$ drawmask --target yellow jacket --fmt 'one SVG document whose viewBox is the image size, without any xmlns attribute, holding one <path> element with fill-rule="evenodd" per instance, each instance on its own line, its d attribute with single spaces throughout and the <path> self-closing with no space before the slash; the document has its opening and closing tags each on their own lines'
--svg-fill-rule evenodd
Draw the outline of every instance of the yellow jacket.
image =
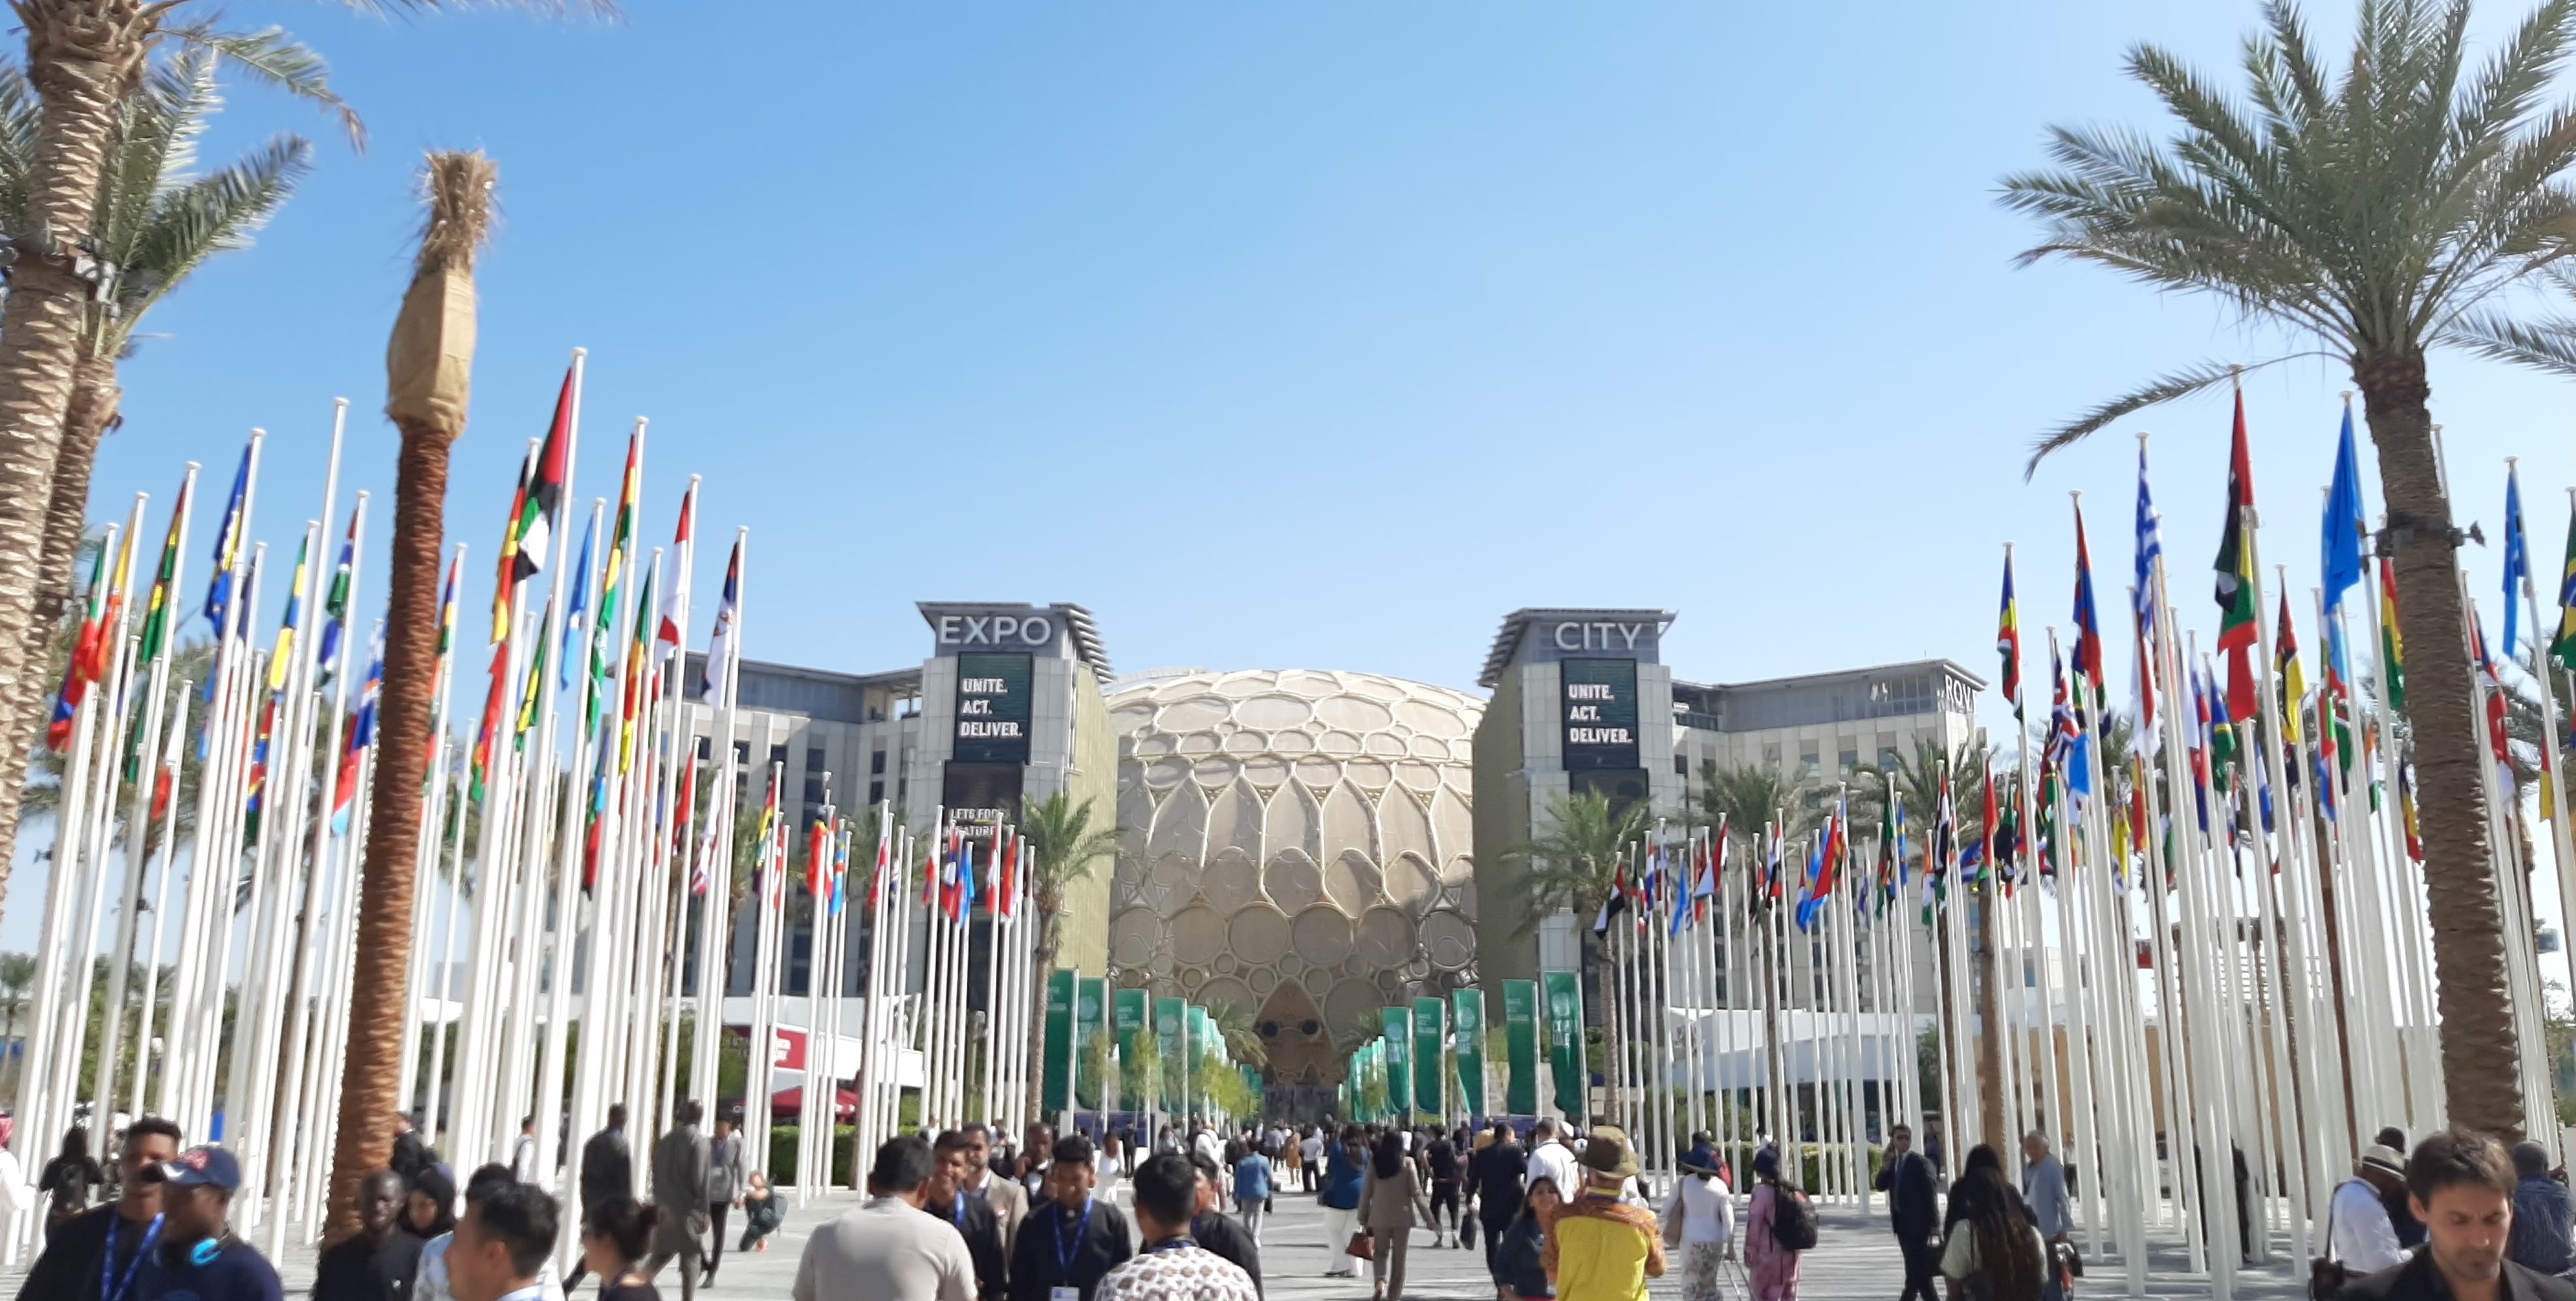
<svg viewBox="0 0 2576 1301">
<path fill-rule="evenodd" d="M 1542 1265 L 1557 1288 L 1558 1301 L 1645 1301 L 1648 1279 L 1664 1275 L 1666 1264 L 1658 1218 L 1651 1212 L 1608 1195 L 1590 1193 L 1566 1203 L 1549 1229 L 1542 1252 Z"/>
</svg>

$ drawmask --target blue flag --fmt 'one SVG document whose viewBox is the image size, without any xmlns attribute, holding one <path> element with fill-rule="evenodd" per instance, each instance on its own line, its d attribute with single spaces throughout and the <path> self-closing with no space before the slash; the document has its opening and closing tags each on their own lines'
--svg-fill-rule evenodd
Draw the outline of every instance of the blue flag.
<svg viewBox="0 0 2576 1301">
<path fill-rule="evenodd" d="M 214 570 L 203 610 L 218 636 L 222 635 L 235 585 L 236 571 L 244 561 L 245 549 L 242 534 L 242 515 L 245 507 L 251 463 L 251 449 L 246 446 L 222 521 L 216 533 L 213 552 Z"/>
<path fill-rule="evenodd" d="M 2363 504 L 2351 412 L 2347 406 L 2341 424 L 2335 465 L 2321 527 L 2323 593 L 2328 622 L 2339 612 L 2343 595 L 2363 578 L 2362 538 L 2364 527 Z"/>
<path fill-rule="evenodd" d="M 574 637 L 584 627 L 588 612 L 588 588 L 593 565 L 593 554 L 599 526 L 596 512 L 585 532 L 578 560 L 572 575 L 573 583 L 564 630 L 564 642 L 558 657 L 558 689 L 569 689 L 569 669 L 574 659 Z"/>
<path fill-rule="evenodd" d="M 2509 660 L 2518 657 L 2518 614 L 2521 607 L 2520 588 L 2528 577 L 2529 561 L 2518 486 L 2518 469 L 2509 465 L 2505 524 L 2503 590 L 2504 614 L 2504 649 Z"/>
</svg>

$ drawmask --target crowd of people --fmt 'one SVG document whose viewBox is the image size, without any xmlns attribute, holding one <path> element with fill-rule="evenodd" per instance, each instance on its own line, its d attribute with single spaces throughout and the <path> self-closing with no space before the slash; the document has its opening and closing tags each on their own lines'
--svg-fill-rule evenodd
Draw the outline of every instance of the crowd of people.
<svg viewBox="0 0 2576 1301">
<path fill-rule="evenodd" d="M 1647 1282 L 1678 1268 L 1681 1301 L 1795 1301 L 1818 1217 L 1775 1144 L 1754 1151 L 1741 1207 L 1727 1159 L 1694 1134 L 1668 1186 L 1649 1199 L 1636 1148 L 1619 1128 L 1534 1122 L 1494 1121 L 1488 1130 L 1331 1125 L 1166 1129 L 1141 1149 L 1132 1130 L 1063 1134 L 1032 1124 L 1015 1145 L 983 1125 L 892 1138 L 872 1153 L 864 1204 L 815 1227 L 797 1264 L 794 1301 L 1262 1301 L 1264 1228 L 1281 1192 L 1311 1193 L 1323 1211 L 1330 1275 L 1355 1278 L 1366 1261 L 1373 1301 L 1401 1301 L 1418 1231 L 1438 1250 L 1481 1250 L 1497 1301 L 1645 1301 Z M 390 1165 L 362 1181 L 356 1229 L 321 1252 L 311 1293 L 315 1301 L 560 1301 L 590 1281 L 601 1301 L 660 1301 L 658 1279 L 676 1263 L 682 1301 L 717 1279 L 733 1212 L 743 1219 L 735 1251 L 766 1251 L 785 1208 L 727 1119 L 703 1133 L 697 1104 L 683 1103 L 648 1153 L 649 1197 L 640 1196 L 622 1108 L 579 1150 L 577 1249 L 559 1244 L 561 1207 L 528 1177 L 527 1147 L 458 1181 L 401 1122 Z M 2318 1301 L 2576 1301 L 2576 1199 L 2542 1147 L 2453 1129 L 2408 1148 L 2402 1131 L 2382 1130 L 2332 1197 L 2310 1288 Z M 175 1124 L 147 1116 L 120 1131 L 103 1162 L 75 1129 L 27 1190 L 45 1198 L 43 1245 L 19 1293 L 23 1301 L 275 1301 L 283 1296 L 278 1271 L 228 1225 L 242 1167 L 222 1146 L 188 1146 Z M 2043 1132 L 2024 1136 L 2017 1179 L 1993 1145 L 1974 1146 L 1950 1177 L 1902 1124 L 1891 1130 L 1876 1177 L 1903 1260 L 1900 1301 L 2065 1301 L 2078 1277 L 2071 1173 Z M 559 1246 L 577 1262 L 557 1280 Z"/>
</svg>

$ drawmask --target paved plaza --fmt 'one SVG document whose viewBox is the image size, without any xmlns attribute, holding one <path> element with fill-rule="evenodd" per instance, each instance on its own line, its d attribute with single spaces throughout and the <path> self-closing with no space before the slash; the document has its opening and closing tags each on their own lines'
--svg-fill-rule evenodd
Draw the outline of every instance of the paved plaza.
<svg viewBox="0 0 2576 1301">
<path fill-rule="evenodd" d="M 1806 1259 L 1800 1296 L 1813 1301 L 1893 1301 L 1902 1273 L 1882 1210 L 1868 1214 L 1845 1204 L 1823 1207 L 1820 1244 Z M 1276 1211 L 1265 1226 L 1262 1248 L 1266 1301 L 1369 1301 L 1365 1262 L 1359 1280 L 1322 1277 L 1339 1250 L 1323 1242 L 1323 1215 L 1310 1194 L 1288 1192 L 1276 1198 Z M 746 1255 L 727 1249 L 718 1286 L 700 1292 L 704 1297 L 768 1301 L 789 1296 L 799 1255 L 813 1226 L 856 1205 L 856 1196 L 841 1192 L 790 1212 L 769 1252 Z M 1416 1231 L 1409 1259 L 1407 1297 L 1417 1301 L 1493 1301 L 1479 1250 L 1432 1249 L 1428 1232 Z M 2158 1241 L 2143 1295 L 2161 1301 L 2209 1297 L 2209 1282 L 2188 1274 L 2178 1240 Z M 2240 1274 L 2236 1296 L 2254 1301 L 2291 1301 L 2303 1294 L 2304 1266 L 2295 1269 L 2283 1251 L 2267 1266 Z M 313 1283 L 314 1251 L 293 1252 L 282 1267 L 290 1297 L 305 1296 Z M 2124 1279 L 2114 1270 L 2101 1270 L 2078 1287 L 2080 1296 L 2113 1297 L 2126 1294 Z M 1668 1277 L 1650 1286 L 1655 1301 L 1679 1297 L 1678 1278 Z M 17 1297 L 22 1272 L 0 1270 L 0 1296 Z M 676 1268 L 660 1280 L 665 1301 L 675 1301 L 680 1295 Z M 1730 1266 L 1724 1291 L 1730 1299 L 1743 1296 L 1740 1278 Z M 585 1283 L 579 1297 L 595 1296 L 592 1284 Z M 1123 1189 L 1111 1194 L 1124 1205 Z"/>
</svg>

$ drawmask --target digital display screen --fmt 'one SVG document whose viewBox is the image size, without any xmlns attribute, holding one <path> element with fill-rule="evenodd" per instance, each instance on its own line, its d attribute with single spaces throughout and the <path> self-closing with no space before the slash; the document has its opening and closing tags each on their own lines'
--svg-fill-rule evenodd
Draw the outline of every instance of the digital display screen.
<svg viewBox="0 0 2576 1301">
<path fill-rule="evenodd" d="M 963 653 L 956 656 L 955 730 L 951 758 L 959 763 L 1028 763 L 1033 656 L 1025 654 Z"/>
<path fill-rule="evenodd" d="M 1563 764 L 1568 772 L 1639 768 L 1637 660 L 1573 658 L 1560 661 L 1563 728 Z"/>
</svg>

